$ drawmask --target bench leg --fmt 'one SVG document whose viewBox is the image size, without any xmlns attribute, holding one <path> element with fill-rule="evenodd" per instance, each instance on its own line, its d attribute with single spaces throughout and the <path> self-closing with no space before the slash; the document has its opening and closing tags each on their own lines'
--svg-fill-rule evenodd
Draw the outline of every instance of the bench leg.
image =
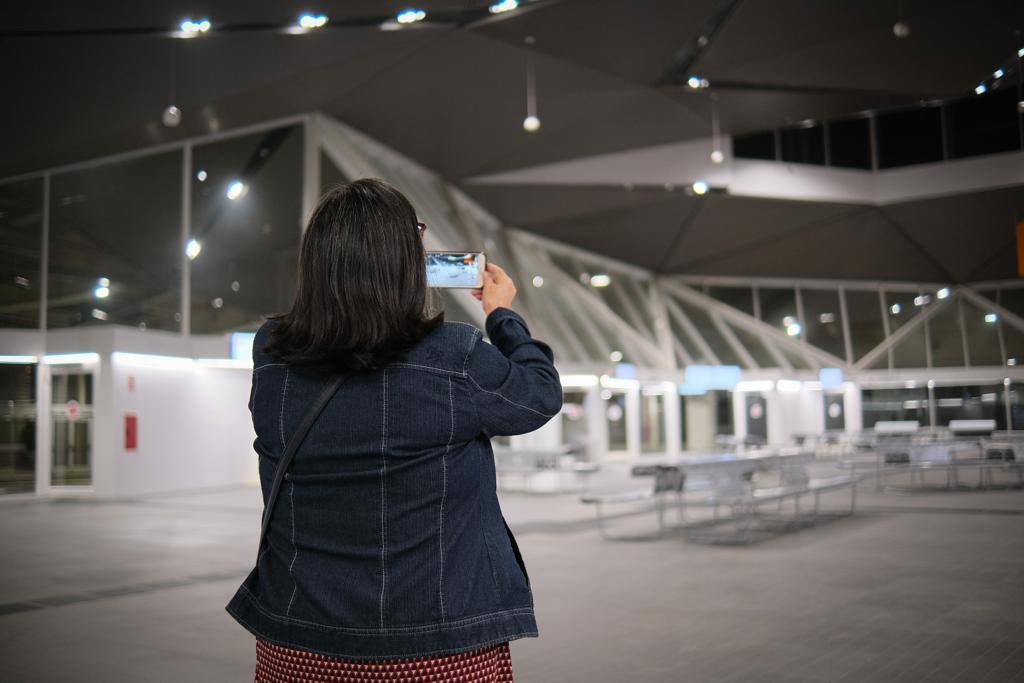
<svg viewBox="0 0 1024 683">
<path fill-rule="evenodd" d="M 851 483 L 851 498 L 849 514 L 852 516 L 855 512 L 857 491 L 856 482 Z"/>
<path fill-rule="evenodd" d="M 676 496 L 677 518 L 680 524 L 685 524 L 685 501 L 682 494 L 677 491 Z"/>
<path fill-rule="evenodd" d="M 599 532 L 602 538 L 608 538 L 607 534 L 605 529 L 601 503 L 599 501 L 595 503 Z"/>
<path fill-rule="evenodd" d="M 820 501 L 820 497 L 821 491 L 815 491 L 815 495 L 813 512 L 813 518 L 816 519 L 819 513 Z"/>
</svg>

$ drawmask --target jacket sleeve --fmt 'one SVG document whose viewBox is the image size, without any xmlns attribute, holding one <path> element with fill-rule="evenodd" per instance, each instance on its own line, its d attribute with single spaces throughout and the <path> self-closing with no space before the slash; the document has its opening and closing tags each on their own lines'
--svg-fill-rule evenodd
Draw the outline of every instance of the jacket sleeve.
<svg viewBox="0 0 1024 683">
<path fill-rule="evenodd" d="M 562 403 L 562 389 L 559 376 L 553 364 L 553 352 L 546 343 L 532 338 L 523 318 L 509 308 L 499 307 L 488 315 L 485 325 L 491 344 L 484 341 L 478 329 L 466 361 L 466 373 L 480 422 L 481 431 L 488 436 L 523 434 L 537 429 L 559 413 Z"/>
</svg>

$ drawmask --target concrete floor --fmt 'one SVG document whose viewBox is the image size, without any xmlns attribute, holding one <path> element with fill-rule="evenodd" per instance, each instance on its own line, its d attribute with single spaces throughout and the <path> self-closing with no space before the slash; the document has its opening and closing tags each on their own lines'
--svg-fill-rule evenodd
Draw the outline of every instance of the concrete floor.
<svg viewBox="0 0 1024 683">
<path fill-rule="evenodd" d="M 517 682 L 589 681 L 1024 681 L 1024 494 L 1021 490 L 879 493 L 864 485 L 858 514 L 742 546 L 686 543 L 679 535 L 648 542 L 611 542 L 600 539 L 590 511 L 574 494 L 548 495 L 502 494 L 504 514 L 517 535 L 533 581 L 541 638 L 515 641 L 511 648 Z M 104 501 L 0 501 L 0 681 L 251 681 L 255 642 L 222 609 L 251 564 L 260 506 L 256 488 Z M 616 519 L 616 531 L 653 529 L 650 513 Z M 594 484 L 600 489 L 638 486 L 614 467 Z M 843 492 L 832 499 L 837 507 L 848 501 Z"/>
</svg>

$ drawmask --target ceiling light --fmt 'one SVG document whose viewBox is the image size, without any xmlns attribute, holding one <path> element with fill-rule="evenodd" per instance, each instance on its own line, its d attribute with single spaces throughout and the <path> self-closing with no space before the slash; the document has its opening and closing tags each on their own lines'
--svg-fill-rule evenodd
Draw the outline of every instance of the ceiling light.
<svg viewBox="0 0 1024 683">
<path fill-rule="evenodd" d="M 211 27 L 211 23 L 207 18 L 199 21 L 195 21 L 188 19 L 181 22 L 180 27 L 179 37 L 194 37 L 202 33 L 208 32 Z"/>
<path fill-rule="evenodd" d="M 226 193 L 227 198 L 231 200 L 236 200 L 243 196 L 247 191 L 247 187 L 241 180 L 236 180 L 229 184 Z"/>
<path fill-rule="evenodd" d="M 539 288 L 543 286 L 544 282 L 544 277 L 537 275 L 532 278 L 532 283 L 534 287 Z"/>
<path fill-rule="evenodd" d="M 986 313 L 984 319 L 986 323 L 990 324 L 994 324 L 998 319 L 997 313 L 990 312 Z"/>
<path fill-rule="evenodd" d="M 107 312 L 97 308 L 93 308 L 91 312 L 92 317 L 101 320 L 107 320 L 108 316 Z"/>
<path fill-rule="evenodd" d="M 540 128 L 541 124 L 540 118 L 532 114 L 525 117 L 522 124 L 524 130 L 528 132 L 536 132 Z"/>
<path fill-rule="evenodd" d="M 796 322 L 796 319 L 792 316 L 785 316 L 783 319 L 783 325 L 788 327 L 790 325 Z"/>
<path fill-rule="evenodd" d="M 105 285 L 101 284 L 94 289 L 94 296 L 101 299 L 109 297 L 109 287 Z"/>
<path fill-rule="evenodd" d="M 201 250 L 201 244 L 194 238 L 189 240 L 186 246 L 185 252 L 190 260 L 194 260 L 199 254 Z"/>
<path fill-rule="evenodd" d="M 701 89 L 709 87 L 710 84 L 708 80 L 695 75 L 692 75 L 687 80 L 687 85 L 692 89 Z"/>
<path fill-rule="evenodd" d="M 613 362 L 619 362 L 622 360 L 623 356 L 622 352 L 617 350 L 613 350 L 609 355 L 610 360 Z"/>
<path fill-rule="evenodd" d="M 223 308 L 223 298 L 217 297 L 212 300 L 211 304 L 213 308 L 218 309 Z"/>
<path fill-rule="evenodd" d="M 590 277 L 590 285 L 596 288 L 601 288 L 609 286 L 611 282 L 610 276 L 606 274 L 596 274 Z"/>
<path fill-rule="evenodd" d="M 890 306 L 890 311 L 892 315 L 899 315 L 902 309 L 901 305 L 899 303 L 895 303 Z"/>
<path fill-rule="evenodd" d="M 794 322 L 786 326 L 786 331 L 788 335 L 794 337 L 800 335 L 802 331 L 802 328 L 800 324 L 796 322 Z"/>
<path fill-rule="evenodd" d="M 717 164 L 721 164 L 724 160 L 724 153 L 720 150 L 716 149 L 711 152 L 710 158 L 713 163 Z"/>
<path fill-rule="evenodd" d="M 304 14 L 299 17 L 298 26 L 304 29 L 313 29 L 323 27 L 327 22 L 327 17 L 323 15 Z"/>
<path fill-rule="evenodd" d="M 914 298 L 914 305 L 919 307 L 927 305 L 931 301 L 931 297 L 925 293 Z"/>
<path fill-rule="evenodd" d="M 942 288 L 936 292 L 937 299 L 945 299 L 949 296 L 950 292 L 949 288 Z"/>
<path fill-rule="evenodd" d="M 977 95 L 981 95 L 985 93 L 987 91 L 987 87 L 984 83 L 980 83 L 974 90 L 974 91 Z"/>
<path fill-rule="evenodd" d="M 1008 366 L 1016 366 L 1017 364 L 1017 359 L 1012 357 L 1007 359 L 1007 362 L 1006 362 Z"/>
<path fill-rule="evenodd" d="M 1019 58 L 1024 58 L 1024 48 L 1020 48 L 1019 50 L 1018 48 L 1017 54 Z"/>
<path fill-rule="evenodd" d="M 167 127 L 171 128 L 176 127 L 180 124 L 182 116 L 181 110 L 177 107 L 173 105 L 169 105 L 162 113 L 161 121 Z"/>
<path fill-rule="evenodd" d="M 709 186 L 707 182 L 703 180 L 697 180 L 692 183 L 692 189 L 695 194 L 699 195 L 703 195 L 707 193 L 709 189 Z"/>
<path fill-rule="evenodd" d="M 831 312 L 827 312 L 819 314 L 819 321 L 824 324 L 835 323 L 835 314 Z"/>
<path fill-rule="evenodd" d="M 993 72 L 993 77 L 997 79 L 1004 77 L 1004 73 L 1003 69 L 1000 68 Z"/>
<path fill-rule="evenodd" d="M 207 172 L 201 169 L 197 172 L 196 177 L 199 182 L 205 182 L 208 176 Z"/>
<path fill-rule="evenodd" d="M 893 25 L 892 29 L 895 37 L 902 39 L 908 37 L 910 33 L 910 29 L 909 25 L 902 21 L 898 21 Z"/>
<path fill-rule="evenodd" d="M 400 24 L 411 24 L 425 19 L 426 15 L 425 11 L 417 9 L 408 9 L 399 13 L 396 17 L 396 21 Z"/>
<path fill-rule="evenodd" d="M 489 12 L 493 14 L 498 14 L 512 11 L 518 8 L 519 4 L 517 0 L 503 0 L 489 5 Z"/>
</svg>

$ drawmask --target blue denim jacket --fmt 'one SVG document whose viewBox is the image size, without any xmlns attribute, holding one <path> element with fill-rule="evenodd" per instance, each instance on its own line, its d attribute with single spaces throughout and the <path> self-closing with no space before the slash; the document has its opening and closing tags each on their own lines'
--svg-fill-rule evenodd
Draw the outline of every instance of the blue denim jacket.
<svg viewBox="0 0 1024 683">
<path fill-rule="evenodd" d="M 376 371 L 356 373 L 344 383 L 308 433 L 284 481 L 263 548 L 256 565 L 227 606 L 227 612 L 258 637 L 279 644 L 346 658 L 385 658 L 448 654 L 538 634 L 528 573 L 515 540 L 504 519 L 496 495 L 491 436 L 521 434 L 539 428 L 559 412 L 563 397 L 550 346 L 532 338 L 523 318 L 508 308 L 497 308 L 485 320 L 490 345 L 477 327 L 464 323 L 444 322 L 396 362 Z M 261 352 L 271 320 L 256 333 L 250 402 L 264 501 L 286 443 L 326 379 L 279 362 Z"/>
</svg>

